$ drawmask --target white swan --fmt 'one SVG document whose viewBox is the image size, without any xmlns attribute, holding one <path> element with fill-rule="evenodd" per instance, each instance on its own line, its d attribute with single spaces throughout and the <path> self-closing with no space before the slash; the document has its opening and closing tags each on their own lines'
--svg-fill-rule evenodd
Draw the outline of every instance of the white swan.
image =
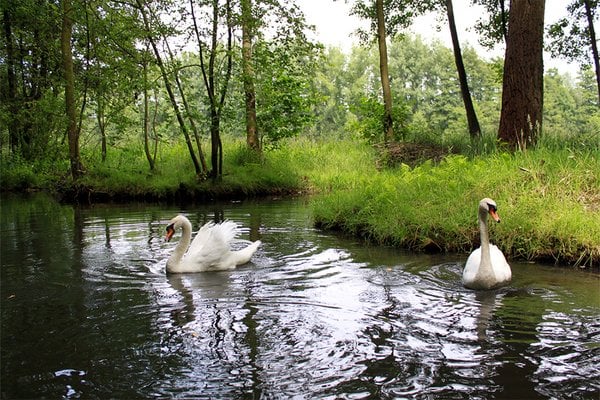
<svg viewBox="0 0 600 400">
<path fill-rule="evenodd" d="M 247 263 L 262 242 L 257 240 L 245 248 L 233 252 L 229 247 L 238 232 L 236 223 L 229 221 L 225 221 L 219 224 L 209 222 L 202 226 L 192 242 L 191 237 L 192 225 L 188 218 L 182 215 L 178 215 L 171 220 L 166 228 L 166 241 L 170 240 L 178 229 L 182 228 L 182 236 L 172 254 L 168 259 L 166 269 L 168 273 L 186 273 L 234 269 L 238 265 Z"/>
<path fill-rule="evenodd" d="M 489 239 L 487 222 L 488 214 L 497 222 L 500 222 L 495 201 L 489 198 L 485 198 L 480 201 L 478 211 L 478 215 L 481 243 L 480 247 L 473 251 L 468 258 L 463 273 L 462 279 L 465 287 L 473 289 L 490 289 L 499 287 L 509 283 L 512 275 L 511 269 L 502 252 L 498 247 L 489 243 Z"/>
</svg>

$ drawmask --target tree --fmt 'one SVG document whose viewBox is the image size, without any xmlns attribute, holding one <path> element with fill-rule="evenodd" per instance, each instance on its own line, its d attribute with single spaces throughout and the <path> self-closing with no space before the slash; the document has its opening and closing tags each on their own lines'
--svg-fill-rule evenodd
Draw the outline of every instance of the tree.
<svg viewBox="0 0 600 400">
<path fill-rule="evenodd" d="M 481 136 L 481 131 L 470 93 L 466 73 L 459 42 L 455 23 L 452 0 L 446 0 L 446 8 L 453 46 L 454 52 L 454 56 L 459 79 L 462 97 L 466 111 L 469 132 L 472 138 L 475 138 Z"/>
<path fill-rule="evenodd" d="M 149 4 L 143 3 L 142 0 L 136 0 L 137 9 L 141 14 L 144 26 L 146 30 L 147 39 L 153 50 L 158 65 L 174 112 L 181 130 L 184 136 L 195 170 L 196 176 L 201 176 L 203 172 L 200 164 L 195 154 L 191 139 L 177 100 L 174 93 L 168 74 L 166 67 L 159 50 L 158 45 L 152 31 L 148 8 Z"/>
<path fill-rule="evenodd" d="M 241 0 L 242 42 L 242 66 L 243 82 L 245 97 L 246 123 L 246 140 L 248 148 L 260 153 L 260 142 L 257 127 L 256 94 L 254 82 L 255 78 L 253 64 L 252 50 L 255 25 L 255 21 L 252 15 L 252 0 Z"/>
<path fill-rule="evenodd" d="M 527 0 L 512 0 L 510 9 L 503 78 L 502 106 L 498 138 L 512 149 L 525 149 L 536 144 L 542 125 L 543 99 L 543 44 L 544 22 L 544 0 L 531 1 Z"/>
<path fill-rule="evenodd" d="M 394 139 L 392 112 L 392 99 L 388 67 L 387 49 L 386 38 L 387 40 L 383 4 L 383 0 L 376 0 L 377 37 L 379 52 L 379 58 L 380 76 L 383 94 L 384 106 L 384 124 L 383 128 L 384 132 L 384 142 L 389 143 Z"/>
<path fill-rule="evenodd" d="M 346 124 L 348 113 L 348 104 L 350 85 L 357 82 L 349 80 L 350 76 L 348 69 L 349 64 L 346 59 L 346 56 L 339 47 L 333 47 L 327 49 L 323 57 L 323 61 L 318 63 L 314 81 L 316 86 L 316 90 L 320 95 L 314 111 L 316 118 L 316 126 L 315 133 L 318 135 L 325 135 L 335 133 L 341 133 L 340 128 Z"/>
<path fill-rule="evenodd" d="M 73 58 L 71 44 L 73 21 L 72 17 L 73 11 L 71 0 L 62 0 L 62 11 L 61 48 L 64 73 L 65 97 L 66 114 L 68 121 L 67 133 L 68 137 L 70 165 L 73 180 L 77 181 L 83 172 L 83 167 L 81 163 L 79 149 L 79 130 L 77 119 L 75 91 L 75 79 L 73 65 Z"/>
<path fill-rule="evenodd" d="M 55 111 L 64 107 L 64 78 L 61 53 L 61 29 L 55 29 L 62 24 L 62 14 L 60 2 L 52 2 L 44 0 L 0 0 L 0 11 L 2 15 L 3 34 L 0 41 L 0 127 L 7 129 L 9 147 L 12 154 L 28 160 L 37 160 L 59 154 L 62 146 L 58 139 L 66 132 L 64 114 Z"/>
<path fill-rule="evenodd" d="M 296 136 L 306 130 L 314 120 L 315 116 L 314 109 L 316 95 L 314 91 L 316 87 L 314 73 L 317 69 L 317 58 L 315 54 L 315 47 L 300 37 L 283 37 L 278 40 L 268 41 L 257 41 L 254 55 L 256 63 L 261 67 L 256 70 L 257 86 L 257 120 L 260 127 L 261 140 L 264 146 L 269 145 L 274 146 L 282 139 Z"/>
<path fill-rule="evenodd" d="M 211 10 L 211 24 L 207 34 L 211 46 L 206 46 L 203 42 L 203 37 L 199 29 L 192 2 L 190 1 L 194 29 L 198 46 L 201 70 L 204 84 L 208 98 L 210 119 L 211 153 L 211 167 L 210 175 L 214 182 L 222 177 L 222 166 L 223 154 L 220 130 L 221 118 L 232 72 L 233 26 L 231 5 L 230 0 L 225 0 L 225 19 L 226 41 L 224 50 L 222 48 L 218 41 L 219 35 L 219 23 L 221 15 L 219 4 L 219 0 L 211 0 L 208 5 Z M 217 58 L 222 51 L 224 51 L 223 63 L 225 64 L 223 71 L 218 71 Z M 208 56 L 208 62 L 204 59 Z"/>
<path fill-rule="evenodd" d="M 599 0 L 574 0 L 567 8 L 571 16 L 570 18 L 563 18 L 548 28 L 548 33 L 550 40 L 548 47 L 553 56 L 559 56 L 572 61 L 577 61 L 583 66 L 591 65 L 590 58 L 594 66 L 596 77 L 596 86 L 599 100 L 597 105 L 600 105 L 600 63 L 596 37 L 594 23 L 594 18 L 600 5 Z"/>
<path fill-rule="evenodd" d="M 97 128 L 100 136 L 102 162 L 106 161 L 111 139 L 118 139 L 117 135 L 110 135 L 110 127 L 115 126 L 117 132 L 123 132 L 130 124 L 123 111 L 134 103 L 141 86 L 145 87 L 144 76 L 139 74 L 140 68 L 144 69 L 149 60 L 148 50 L 140 50 L 136 47 L 144 37 L 145 30 L 140 25 L 138 12 L 133 8 L 125 4 L 114 5 L 102 0 L 85 0 L 84 5 L 84 16 L 80 19 L 86 23 L 78 29 L 81 33 L 75 43 L 79 50 L 82 63 L 78 69 L 78 80 L 83 88 L 84 95 L 93 111 L 89 117 L 95 116 Z"/>
<path fill-rule="evenodd" d="M 498 43 L 503 42 L 505 43 L 507 39 L 508 25 L 508 6 L 510 2 L 509 0 L 471 0 L 473 4 L 480 5 L 488 12 L 478 19 L 475 25 L 476 30 L 479 34 L 479 43 L 483 46 L 491 49 Z"/>
<path fill-rule="evenodd" d="M 17 96 L 17 80 L 15 70 L 15 53 L 13 41 L 12 26 L 12 18 L 11 11 L 8 7 L 4 7 L 3 16 L 4 31 L 6 43 L 6 58 L 5 56 L 7 71 L 8 95 L 5 100 L 8 104 L 8 111 L 12 116 L 9 121 L 8 126 L 10 146 L 13 153 L 17 151 L 18 137 L 18 128 L 16 115 L 18 111 Z"/>
</svg>

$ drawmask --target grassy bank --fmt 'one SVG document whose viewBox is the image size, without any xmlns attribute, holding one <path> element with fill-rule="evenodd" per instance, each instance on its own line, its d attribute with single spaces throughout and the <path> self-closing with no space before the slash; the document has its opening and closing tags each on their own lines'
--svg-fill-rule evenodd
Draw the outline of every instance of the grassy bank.
<svg viewBox="0 0 600 400">
<path fill-rule="evenodd" d="M 427 162 L 413 168 L 406 165 L 379 169 L 375 150 L 371 146 L 353 141 L 330 141 L 317 143 L 306 140 L 294 140 L 275 150 L 268 151 L 264 160 L 257 160 L 247 152 L 242 142 L 225 141 L 224 177 L 220 183 L 197 182 L 185 145 L 176 145 L 161 149 L 156 171 L 150 172 L 142 150 L 111 149 L 107 162 L 101 162 L 95 154 L 83 153 L 87 174 L 81 183 L 92 200 L 126 199 L 179 200 L 183 201 L 283 194 L 314 193 L 313 204 L 317 224 L 323 228 L 339 230 L 377 242 L 423 251 L 467 252 L 478 244 L 476 208 L 481 197 L 492 197 L 497 201 L 502 222 L 491 227 L 492 240 L 510 257 L 531 260 L 550 260 L 573 265 L 598 267 L 600 263 L 600 148 L 586 145 L 573 150 L 563 145 L 546 145 L 537 150 L 513 154 L 494 152 L 476 157 L 452 155 L 437 165 Z M 28 163 L 2 158 L 2 189 L 19 190 L 53 190 L 63 193 L 73 192 L 66 163 Z"/>
<path fill-rule="evenodd" d="M 267 151 L 263 159 L 259 159 L 247 150 L 243 141 L 224 140 L 223 178 L 218 182 L 197 179 L 186 146 L 182 144 L 163 146 L 160 151 L 155 170 L 151 172 L 142 147 L 109 148 L 107 160 L 102 162 L 98 149 L 92 152 L 88 149 L 82 150 L 82 157 L 86 172 L 76 187 L 72 186 L 66 154 L 59 158 L 64 161 L 37 160 L 28 162 L 15 157 L 7 156 L 0 158 L 0 183 L 3 191 L 50 191 L 70 197 L 77 190 L 83 190 L 95 201 L 119 199 L 184 200 L 257 196 L 279 194 L 311 193 L 351 187 L 351 182 L 368 170 L 374 170 L 372 151 L 368 146 L 350 142 L 331 142 L 317 143 L 306 140 L 293 140 L 280 148 Z"/>
<path fill-rule="evenodd" d="M 68 161 L 40 161 L 28 162 L 12 157 L 3 157 L 1 164 L 1 185 L 3 191 L 35 191 L 39 190 L 54 192 L 68 200 L 78 196 L 85 200 L 86 196 L 93 201 L 144 199 L 149 200 L 187 200 L 256 196 L 268 194 L 287 193 L 302 190 L 301 180 L 293 165 L 286 162 L 278 152 L 274 152 L 263 162 L 247 152 L 243 143 L 238 141 L 224 141 L 224 172 L 223 179 L 216 183 L 208 180 L 198 180 L 185 144 L 165 145 L 160 149 L 155 168 L 152 172 L 141 147 L 130 146 L 125 148 L 114 147 L 109 149 L 107 159 L 102 162 L 98 149 L 92 150 L 86 149 L 82 151 L 82 159 L 86 172 L 77 185 L 73 185 L 71 181 Z M 66 155 L 57 158 L 66 159 Z"/>
<path fill-rule="evenodd" d="M 373 241 L 417 250 L 467 252 L 479 243 L 476 208 L 481 197 L 492 197 L 498 202 L 502 223 L 491 226 L 491 238 L 509 257 L 530 260 L 549 260 L 572 265 L 598 267 L 600 262 L 600 158 L 596 149 L 574 151 L 563 148 L 554 150 L 542 149 L 512 155 L 496 153 L 471 159 L 458 155 L 451 155 L 437 166 L 427 163 L 412 169 L 406 166 L 364 175 L 345 190 L 333 191 L 318 198 L 314 203 L 317 224 L 324 228 L 341 230 Z"/>
</svg>

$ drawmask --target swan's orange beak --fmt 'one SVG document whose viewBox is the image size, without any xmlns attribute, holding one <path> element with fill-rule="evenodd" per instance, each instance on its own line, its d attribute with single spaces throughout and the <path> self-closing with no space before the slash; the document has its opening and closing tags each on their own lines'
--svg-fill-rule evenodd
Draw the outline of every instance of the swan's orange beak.
<svg viewBox="0 0 600 400">
<path fill-rule="evenodd" d="M 166 241 L 169 242 L 173 236 L 175 232 L 175 231 L 172 225 L 168 225 L 170 226 L 167 226 L 166 231 L 167 232 L 165 238 Z"/>
<path fill-rule="evenodd" d="M 489 213 L 494 220 L 494 221 L 498 223 L 500 222 L 500 218 L 495 209 L 491 209 L 490 208 Z"/>
</svg>

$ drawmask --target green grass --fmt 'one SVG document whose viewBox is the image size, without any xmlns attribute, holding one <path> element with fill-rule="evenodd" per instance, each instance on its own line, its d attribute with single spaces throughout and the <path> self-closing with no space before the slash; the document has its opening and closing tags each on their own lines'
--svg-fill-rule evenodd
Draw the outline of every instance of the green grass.
<svg viewBox="0 0 600 400">
<path fill-rule="evenodd" d="M 595 150 L 572 151 L 564 148 L 551 150 L 542 149 L 514 154 L 495 153 L 471 159 L 458 155 L 450 156 L 437 166 L 427 163 L 413 169 L 404 166 L 370 175 L 360 185 L 321 196 L 314 201 L 315 217 L 318 225 L 325 228 L 338 229 L 381 243 L 385 243 L 417 250 L 466 252 L 473 248 L 478 239 L 476 207 L 482 197 L 492 197 L 498 202 L 502 223 L 491 227 L 492 240 L 510 257 L 532 260 L 553 260 L 563 263 L 598 266 L 600 258 L 600 158 Z"/>
</svg>

